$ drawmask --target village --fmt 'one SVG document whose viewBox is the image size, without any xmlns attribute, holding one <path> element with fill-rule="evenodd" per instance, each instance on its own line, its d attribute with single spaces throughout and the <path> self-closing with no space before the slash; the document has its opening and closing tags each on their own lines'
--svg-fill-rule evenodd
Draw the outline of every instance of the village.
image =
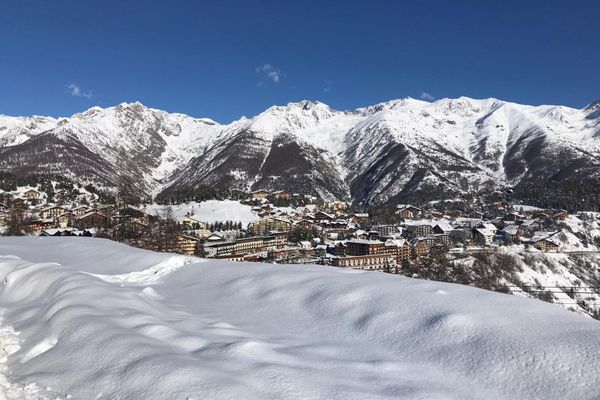
<svg viewBox="0 0 600 400">
<path fill-rule="evenodd" d="M 450 258 L 485 252 L 493 252 L 502 246 L 519 244 L 536 251 L 557 253 L 563 251 L 597 252 L 596 244 L 586 242 L 585 236 L 578 238 L 570 227 L 572 220 L 595 218 L 594 214 L 576 213 L 525 206 L 514 206 L 505 201 L 482 204 L 475 201 L 466 210 L 450 209 L 435 202 L 424 207 L 405 204 L 389 205 L 377 215 L 354 211 L 351 205 L 342 201 L 322 201 L 316 197 L 281 191 L 258 190 L 248 194 L 247 199 L 240 201 L 240 207 L 246 207 L 254 218 L 246 225 L 234 220 L 206 222 L 192 212 L 173 216 L 169 205 L 154 213 L 143 207 L 120 204 L 100 204 L 93 194 L 83 190 L 75 199 L 65 200 L 59 189 L 53 196 L 53 202 L 46 202 L 46 193 L 29 186 L 16 191 L 0 193 L 0 228 L 9 235 L 22 234 L 45 236 L 93 236 L 111 239 L 146 249 L 179 253 L 223 260 L 299 264 L 319 264 L 347 268 L 398 273 L 409 265 L 425 258 Z"/>
</svg>

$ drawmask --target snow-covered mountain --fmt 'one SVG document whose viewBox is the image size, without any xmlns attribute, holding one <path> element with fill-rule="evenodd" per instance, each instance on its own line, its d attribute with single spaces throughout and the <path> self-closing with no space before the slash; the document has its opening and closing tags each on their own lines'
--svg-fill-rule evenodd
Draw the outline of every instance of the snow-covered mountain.
<svg viewBox="0 0 600 400">
<path fill-rule="evenodd" d="M 209 119 L 197 119 L 181 114 L 172 114 L 146 107 L 137 102 L 131 104 L 125 103 L 105 109 L 94 107 L 82 113 L 76 114 L 69 118 L 53 119 L 43 119 L 34 116 L 30 121 L 23 118 L 0 117 L 0 133 L 6 125 L 6 134 L 0 136 L 0 143 L 5 145 L 0 154 L 0 164 L 4 170 L 11 170 L 21 174 L 30 173 L 56 173 L 110 187 L 116 186 L 120 175 L 126 175 L 134 179 L 143 193 L 152 193 L 160 188 L 160 183 L 186 164 L 191 158 L 201 152 L 220 129 L 220 125 Z"/>
<path fill-rule="evenodd" d="M 457 99 L 442 99 L 431 103 L 410 98 L 392 101 L 350 111 L 337 111 L 320 102 L 305 101 L 272 107 L 253 118 L 244 118 L 227 125 L 221 125 L 209 119 L 198 119 L 148 108 L 139 103 L 123 104 L 105 109 L 96 107 L 68 118 L 56 119 L 39 117 L 25 118 L 0 117 L 0 167 L 18 173 L 55 172 L 113 187 L 121 175 L 132 176 L 143 193 L 171 192 L 206 186 L 245 189 L 282 189 L 319 195 L 325 198 L 343 198 L 363 202 L 403 200 L 418 198 L 434 199 L 480 189 L 514 186 L 533 191 L 541 184 L 572 181 L 577 175 L 600 181 L 600 101 L 580 110 L 561 106 L 527 106 L 494 99 L 478 100 L 462 97 Z"/>
</svg>

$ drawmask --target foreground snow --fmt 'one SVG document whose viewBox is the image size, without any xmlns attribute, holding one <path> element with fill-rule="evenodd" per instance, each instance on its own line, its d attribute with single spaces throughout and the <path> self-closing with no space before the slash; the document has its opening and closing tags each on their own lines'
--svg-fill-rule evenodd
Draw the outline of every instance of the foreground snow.
<svg viewBox="0 0 600 400">
<path fill-rule="evenodd" d="M 315 266 L 289 266 L 208 261 L 142 251 L 100 239 L 78 238 L 12 238 L 0 240 L 0 254 L 17 256 L 0 258 L 0 310 L 3 314 L 0 340 L 5 334 L 13 344 L 5 360 L 0 361 L 0 386 L 24 395 L 10 398 L 41 398 L 47 391 L 49 398 L 100 399 L 532 399 L 598 398 L 600 324 L 550 304 L 456 285 L 416 280 L 384 274 Z"/>
</svg>

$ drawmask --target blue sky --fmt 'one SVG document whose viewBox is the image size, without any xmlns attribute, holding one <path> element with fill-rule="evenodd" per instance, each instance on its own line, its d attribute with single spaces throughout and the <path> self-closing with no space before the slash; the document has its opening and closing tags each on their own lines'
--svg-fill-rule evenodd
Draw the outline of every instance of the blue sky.
<svg viewBox="0 0 600 400">
<path fill-rule="evenodd" d="M 493 97 L 530 104 L 563 104 L 580 108 L 600 97 L 600 1 L 315 1 L 84 1 L 35 1 L 21 0 L 0 2 L 0 114 L 67 116 L 95 105 L 106 107 L 125 101 L 139 101 L 153 107 L 226 122 L 245 116 L 255 115 L 271 105 L 306 99 L 317 99 L 340 109 L 350 109 L 396 98 Z"/>
</svg>

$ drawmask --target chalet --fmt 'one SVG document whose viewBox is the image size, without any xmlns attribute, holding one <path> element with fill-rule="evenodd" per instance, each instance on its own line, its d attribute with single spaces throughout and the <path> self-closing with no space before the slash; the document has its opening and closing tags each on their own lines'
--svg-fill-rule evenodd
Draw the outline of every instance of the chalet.
<svg viewBox="0 0 600 400">
<path fill-rule="evenodd" d="M 178 221 L 178 224 L 184 229 L 206 229 L 208 228 L 208 224 L 197 219 L 189 215 L 187 215 Z"/>
<path fill-rule="evenodd" d="M 78 206 L 80 207 L 73 208 L 71 211 L 74 215 L 78 217 L 92 210 L 85 206 Z"/>
<path fill-rule="evenodd" d="M 542 238 L 534 241 L 533 244 L 536 248 L 544 252 L 558 252 L 560 247 L 559 244 L 554 241 L 549 237 L 545 237 L 547 238 Z"/>
<path fill-rule="evenodd" d="M 248 230 L 255 235 L 263 235 L 272 231 L 289 232 L 292 228 L 292 222 L 284 219 L 271 217 L 267 217 L 256 221 L 251 222 L 248 226 Z"/>
<path fill-rule="evenodd" d="M 152 218 L 150 215 L 139 209 L 131 206 L 127 206 L 118 209 L 112 213 L 112 219 L 117 223 L 121 223 L 127 221 L 136 221 L 141 223 L 148 224 Z M 103 212 L 98 214 L 104 214 Z"/>
<path fill-rule="evenodd" d="M 210 230 L 206 229 L 194 229 L 196 230 L 192 230 L 186 231 L 186 233 L 192 235 L 197 238 L 201 239 L 205 239 L 211 235 L 212 233 Z"/>
<path fill-rule="evenodd" d="M 74 222 L 77 218 L 74 213 L 70 212 L 66 212 L 57 217 L 58 227 L 63 228 L 72 227 Z"/>
<path fill-rule="evenodd" d="M 314 204 L 309 204 L 301 208 L 304 210 L 303 214 L 305 215 L 309 213 L 312 214 L 316 213 L 318 210 L 318 206 Z"/>
<path fill-rule="evenodd" d="M 43 231 L 41 230 L 52 228 L 54 225 L 54 220 L 50 219 L 35 219 L 37 220 L 32 220 L 27 223 L 26 226 L 26 230 L 28 230 L 36 232 Z"/>
<path fill-rule="evenodd" d="M 331 221 L 335 219 L 335 216 L 331 214 L 321 211 L 319 211 L 315 213 L 314 216 L 315 221 Z"/>
<path fill-rule="evenodd" d="M 276 191 L 272 193 L 272 197 L 275 199 L 280 200 L 286 200 L 290 199 L 291 195 L 291 193 L 286 191 Z"/>
<path fill-rule="evenodd" d="M 60 206 L 52 206 L 44 208 L 39 212 L 40 217 L 43 219 L 56 219 L 61 215 L 67 211 L 64 207 Z"/>
<path fill-rule="evenodd" d="M 528 232 L 532 233 L 539 230 L 541 227 L 540 223 L 538 221 L 531 219 L 530 219 L 523 221 L 524 222 L 520 225 L 520 229 L 521 229 L 523 233 Z"/>
<path fill-rule="evenodd" d="M 368 220 L 369 218 L 369 214 L 367 213 L 353 213 L 348 216 L 348 220 L 351 222 L 356 223 L 360 223 Z"/>
<path fill-rule="evenodd" d="M 336 257 L 331 260 L 334 266 L 345 268 L 350 268 L 364 270 L 373 270 L 386 271 L 396 265 L 396 257 L 392 254 L 371 254 L 371 255 Z"/>
<path fill-rule="evenodd" d="M 331 201 L 324 204 L 325 208 L 332 211 L 336 213 L 339 212 L 346 210 L 348 207 L 348 203 L 341 201 Z"/>
<path fill-rule="evenodd" d="M 205 238 L 206 242 L 210 242 L 214 243 L 217 242 L 221 242 L 225 240 L 224 236 L 216 232 L 214 232 Z"/>
<path fill-rule="evenodd" d="M 30 189 L 23 193 L 23 196 L 28 200 L 38 200 L 41 196 L 39 192 L 33 189 Z"/>
<path fill-rule="evenodd" d="M 261 200 L 263 199 L 267 199 L 270 195 L 271 194 L 269 191 L 260 189 L 262 190 L 257 190 L 252 192 L 251 194 L 253 199 Z"/>
<path fill-rule="evenodd" d="M 273 210 L 272 215 L 281 217 L 296 216 L 296 210 L 292 207 L 278 207 Z"/>
<path fill-rule="evenodd" d="M 346 241 L 346 255 L 351 256 L 357 256 L 375 254 L 380 254 L 384 253 L 384 242 L 376 240 L 366 240 L 354 239 L 352 240 Z"/>
<path fill-rule="evenodd" d="M 398 205 L 397 208 L 396 214 L 400 216 L 401 218 L 406 219 L 413 219 L 417 218 L 421 215 L 422 211 L 420 208 L 410 205 Z"/>
<path fill-rule="evenodd" d="M 96 211 L 91 211 L 76 218 L 75 225 L 79 228 L 104 228 L 108 226 L 108 218 L 107 216 Z"/>
<path fill-rule="evenodd" d="M 304 218 L 297 222 L 296 226 L 300 227 L 304 229 L 313 229 L 314 227 L 314 223 L 312 220 Z"/>
<path fill-rule="evenodd" d="M 505 240 L 514 242 L 519 240 L 519 239 L 523 234 L 523 230 L 520 225 L 511 224 L 506 226 L 502 229 L 501 233 Z"/>
<path fill-rule="evenodd" d="M 491 245 L 494 239 L 497 230 L 495 226 L 491 224 L 481 224 L 481 226 L 477 228 L 474 228 L 473 233 L 473 238 L 476 243 L 483 246 L 487 246 Z"/>
<path fill-rule="evenodd" d="M 556 221 L 564 221 L 567 219 L 569 214 L 565 210 L 561 210 L 559 211 L 553 215 L 553 219 Z"/>
</svg>

